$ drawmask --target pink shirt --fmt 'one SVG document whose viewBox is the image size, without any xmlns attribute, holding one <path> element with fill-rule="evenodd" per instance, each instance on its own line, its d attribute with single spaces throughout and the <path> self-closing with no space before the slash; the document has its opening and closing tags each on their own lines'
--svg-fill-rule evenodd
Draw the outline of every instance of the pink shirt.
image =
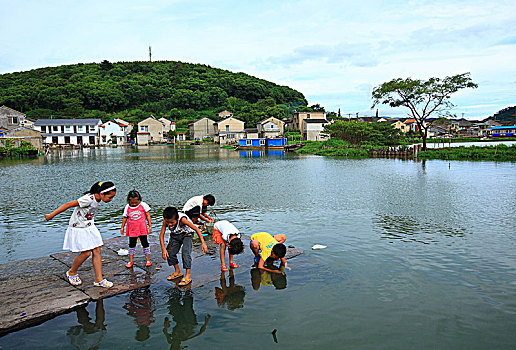
<svg viewBox="0 0 516 350">
<path fill-rule="evenodd" d="M 140 202 L 139 206 L 133 207 L 126 205 L 124 211 L 123 216 L 127 218 L 127 224 L 126 235 L 130 237 L 136 237 L 148 234 L 148 227 L 146 219 L 146 214 L 151 208 L 144 202 Z"/>
</svg>

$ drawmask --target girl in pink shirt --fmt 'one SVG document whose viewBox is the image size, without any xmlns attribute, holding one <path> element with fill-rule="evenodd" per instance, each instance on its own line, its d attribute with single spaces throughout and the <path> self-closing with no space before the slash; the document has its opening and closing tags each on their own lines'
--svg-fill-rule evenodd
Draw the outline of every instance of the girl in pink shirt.
<svg viewBox="0 0 516 350">
<path fill-rule="evenodd" d="M 133 260 L 135 252 L 136 243 L 139 238 L 144 249 L 144 253 L 146 257 L 146 266 L 151 266 L 149 241 L 148 243 L 147 235 L 151 233 L 151 218 L 149 213 L 150 207 L 143 201 L 139 192 L 135 190 L 133 190 L 128 193 L 127 199 L 128 203 L 124 209 L 121 231 L 121 235 L 124 235 L 124 229 L 127 222 L 127 228 L 126 235 L 129 236 L 129 261 L 125 266 L 130 269 L 133 265 Z"/>
</svg>

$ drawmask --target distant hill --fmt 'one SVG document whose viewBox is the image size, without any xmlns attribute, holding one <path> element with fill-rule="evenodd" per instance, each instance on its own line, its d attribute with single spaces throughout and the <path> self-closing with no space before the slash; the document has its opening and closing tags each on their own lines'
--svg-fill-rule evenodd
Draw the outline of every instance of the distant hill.
<svg viewBox="0 0 516 350">
<path fill-rule="evenodd" d="M 516 122 L 516 106 L 511 106 L 513 107 L 508 107 L 501 110 L 494 114 L 493 117 L 488 118 L 490 119 L 498 121 L 512 121 Z"/>
<path fill-rule="evenodd" d="M 290 113 L 293 109 L 308 105 L 304 95 L 299 91 L 242 73 L 235 73 L 201 64 L 193 64 L 174 61 L 142 62 L 123 62 L 113 63 L 104 61 L 100 63 L 66 65 L 0 75 L 0 105 L 5 105 L 25 113 L 30 117 L 37 118 L 54 116 L 65 117 L 98 117 L 105 120 L 113 116 L 120 116 L 132 121 L 138 121 L 152 114 L 185 122 L 203 116 L 214 117 L 217 112 L 227 109 L 251 125 L 261 118 L 271 115 L 282 117 Z"/>
</svg>

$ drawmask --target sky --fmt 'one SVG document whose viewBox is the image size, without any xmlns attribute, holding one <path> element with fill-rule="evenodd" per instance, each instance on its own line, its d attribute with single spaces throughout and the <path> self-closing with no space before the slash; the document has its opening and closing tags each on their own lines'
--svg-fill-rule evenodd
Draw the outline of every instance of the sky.
<svg viewBox="0 0 516 350">
<path fill-rule="evenodd" d="M 0 0 L 0 74 L 66 64 L 100 62 L 106 59 L 112 62 L 148 60 L 151 45 L 153 60 L 174 60 L 204 64 L 236 72 L 242 72 L 296 89 L 304 94 L 310 105 L 320 104 L 330 111 L 341 110 L 342 115 L 373 115 L 371 94 L 374 87 L 396 78 L 428 79 L 470 72 L 478 88 L 462 90 L 453 95 L 451 100 L 456 106 L 450 113 L 469 119 L 487 117 L 506 107 L 516 106 L 516 1 L 461 1 L 447 0 L 415 1 L 343 0 L 293 1 L 271 0 L 208 1 L 200 0 L 104 1 Z M 380 105 L 379 115 L 404 117 L 407 112 L 403 107 L 394 109 Z"/>
</svg>

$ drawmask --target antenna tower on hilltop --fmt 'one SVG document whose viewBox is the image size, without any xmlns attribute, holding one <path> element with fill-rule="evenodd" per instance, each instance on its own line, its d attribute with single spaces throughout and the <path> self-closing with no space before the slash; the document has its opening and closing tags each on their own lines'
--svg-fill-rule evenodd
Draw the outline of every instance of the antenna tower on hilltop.
<svg viewBox="0 0 516 350">
<path fill-rule="evenodd" d="M 149 44 L 149 62 L 152 62 L 152 58 L 151 47 Z"/>
</svg>

